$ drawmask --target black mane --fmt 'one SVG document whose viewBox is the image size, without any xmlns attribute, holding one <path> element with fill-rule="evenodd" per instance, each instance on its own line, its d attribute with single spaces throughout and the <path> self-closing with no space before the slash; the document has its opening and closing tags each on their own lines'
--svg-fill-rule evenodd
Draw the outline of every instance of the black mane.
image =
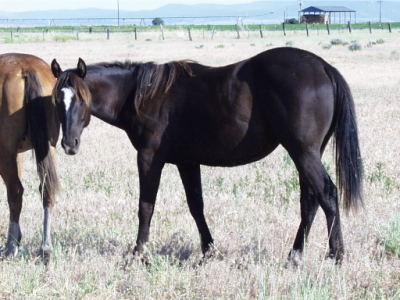
<svg viewBox="0 0 400 300">
<path fill-rule="evenodd" d="M 88 66 L 88 70 L 103 69 L 109 69 L 116 68 L 131 71 L 136 82 L 136 92 L 134 101 L 136 110 L 139 114 L 141 107 L 147 99 L 150 99 L 156 96 L 169 91 L 179 75 L 183 74 L 187 76 L 194 76 L 190 65 L 196 62 L 186 60 L 178 61 L 174 61 L 162 64 L 158 64 L 153 62 L 139 63 L 141 62 L 133 62 L 128 60 L 124 62 L 114 61 L 116 62 L 103 62 L 94 64 Z"/>
</svg>

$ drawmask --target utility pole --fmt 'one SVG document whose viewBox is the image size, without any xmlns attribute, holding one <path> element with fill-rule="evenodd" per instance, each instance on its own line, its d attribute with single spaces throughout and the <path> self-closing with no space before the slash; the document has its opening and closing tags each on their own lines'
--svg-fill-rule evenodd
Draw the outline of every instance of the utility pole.
<svg viewBox="0 0 400 300">
<path fill-rule="evenodd" d="M 302 6 L 303 2 L 302 0 L 298 0 L 299 9 L 298 16 L 299 24 L 300 22 L 300 16 L 301 12 L 300 11 L 302 10 Z"/>
<path fill-rule="evenodd" d="M 379 23 L 382 23 L 382 3 L 383 1 L 381 0 L 376 1 L 379 3 Z"/>
<path fill-rule="evenodd" d="M 120 26 L 120 17 L 119 4 L 119 0 L 117 0 L 117 12 L 118 26 Z"/>
</svg>

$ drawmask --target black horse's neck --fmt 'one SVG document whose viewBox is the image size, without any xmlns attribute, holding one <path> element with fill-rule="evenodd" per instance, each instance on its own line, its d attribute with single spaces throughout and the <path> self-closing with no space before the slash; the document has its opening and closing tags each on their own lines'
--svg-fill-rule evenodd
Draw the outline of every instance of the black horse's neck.
<svg viewBox="0 0 400 300">
<path fill-rule="evenodd" d="M 106 67 L 94 65 L 96 66 L 89 67 L 85 79 L 85 81 L 89 88 L 92 96 L 91 110 L 91 114 L 108 123 L 115 126 L 122 108 L 125 104 L 134 87 L 133 76 L 133 70 L 116 67 Z"/>
</svg>

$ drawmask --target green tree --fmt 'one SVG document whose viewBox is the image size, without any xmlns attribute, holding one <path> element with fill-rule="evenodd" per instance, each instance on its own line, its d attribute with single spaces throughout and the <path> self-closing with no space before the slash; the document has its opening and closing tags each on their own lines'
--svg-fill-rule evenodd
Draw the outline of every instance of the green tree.
<svg viewBox="0 0 400 300">
<path fill-rule="evenodd" d="M 155 26 L 160 25 L 164 25 L 164 20 L 158 17 L 156 19 L 155 17 L 152 21 L 152 24 Z"/>
</svg>

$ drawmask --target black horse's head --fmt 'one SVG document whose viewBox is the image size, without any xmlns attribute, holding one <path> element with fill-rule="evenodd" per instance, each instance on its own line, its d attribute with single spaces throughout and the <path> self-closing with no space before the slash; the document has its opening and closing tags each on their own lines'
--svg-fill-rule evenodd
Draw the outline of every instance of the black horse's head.
<svg viewBox="0 0 400 300">
<path fill-rule="evenodd" d="M 84 127 L 88 126 L 90 119 L 91 94 L 87 85 L 84 80 L 86 73 L 86 64 L 80 57 L 76 69 L 71 69 L 64 71 L 61 70 L 60 66 L 55 59 L 51 62 L 51 67 L 53 74 L 57 79 L 57 81 L 53 91 L 53 95 L 57 108 L 62 127 L 63 135 L 61 144 L 66 153 L 72 155 L 78 152 L 80 141 L 80 137 Z"/>
</svg>

